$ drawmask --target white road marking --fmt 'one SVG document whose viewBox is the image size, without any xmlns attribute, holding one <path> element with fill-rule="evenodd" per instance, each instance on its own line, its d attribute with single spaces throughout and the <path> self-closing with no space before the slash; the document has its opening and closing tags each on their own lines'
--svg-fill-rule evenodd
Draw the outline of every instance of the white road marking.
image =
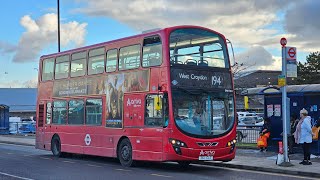
<svg viewBox="0 0 320 180">
<path fill-rule="evenodd" d="M 25 157 L 30 157 L 34 155 L 32 155 L 22 155 Z"/>
<path fill-rule="evenodd" d="M 33 147 L 34 149 L 34 146 L 24 145 L 14 144 L 4 143 L 0 143 L 0 144 L 5 145 L 18 146 L 22 146 L 27 147 L 25 146 L 29 147 Z"/>
<path fill-rule="evenodd" d="M 123 171 L 128 171 L 128 172 L 133 170 L 121 169 L 116 169 L 114 170 Z"/>
<path fill-rule="evenodd" d="M 88 166 L 95 167 L 102 167 L 102 166 L 91 164 L 87 164 Z"/>
<path fill-rule="evenodd" d="M 41 159 L 52 160 L 51 158 L 40 157 Z"/>
<path fill-rule="evenodd" d="M 33 179 L 27 178 L 13 175 L 11 174 L 0 172 L 1 175 L 7 176 L 20 179 L 27 180 L 35 180 Z"/>
<path fill-rule="evenodd" d="M 227 169 L 233 171 L 249 172 L 252 173 L 259 174 L 272 175 L 286 177 L 292 177 L 300 179 L 319 180 L 319 178 L 306 177 L 295 175 L 284 174 L 268 172 L 259 171 L 251 170 L 241 169 L 225 167 L 211 166 L 207 165 L 193 164 L 191 165 L 196 166 L 203 166 L 213 168 L 223 169 Z"/>
<path fill-rule="evenodd" d="M 151 174 L 149 175 L 161 177 L 172 178 L 172 176 L 163 175 L 159 174 Z"/>
<path fill-rule="evenodd" d="M 68 161 L 63 161 L 61 162 L 70 163 L 74 163 L 76 162 Z"/>
</svg>

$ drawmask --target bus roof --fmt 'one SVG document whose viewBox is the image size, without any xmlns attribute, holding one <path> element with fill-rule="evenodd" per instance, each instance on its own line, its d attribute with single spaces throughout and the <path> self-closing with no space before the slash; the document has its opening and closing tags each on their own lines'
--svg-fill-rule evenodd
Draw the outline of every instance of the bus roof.
<svg viewBox="0 0 320 180">
<path fill-rule="evenodd" d="M 100 43 L 96 44 L 94 44 L 77 48 L 64 51 L 50 54 L 41 56 L 40 59 L 48 58 L 54 56 L 66 54 L 74 52 L 80 52 L 78 51 L 89 49 L 101 47 L 101 46 L 109 44 L 120 41 L 131 39 L 135 38 L 142 37 L 159 33 L 163 32 L 168 30 L 169 31 L 176 29 L 183 28 L 198 28 L 213 31 L 223 37 L 224 37 L 223 35 L 215 31 L 204 27 L 191 25 L 179 25 L 181 26 L 176 26 L 168 27 L 160 29 L 152 29 L 155 31 L 147 31 L 147 33 L 143 33 L 131 36 L 113 40 Z"/>
</svg>

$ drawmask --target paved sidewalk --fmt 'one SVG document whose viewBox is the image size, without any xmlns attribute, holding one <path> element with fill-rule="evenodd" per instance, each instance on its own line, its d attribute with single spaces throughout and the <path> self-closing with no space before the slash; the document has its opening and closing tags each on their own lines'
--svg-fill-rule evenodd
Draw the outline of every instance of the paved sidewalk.
<svg viewBox="0 0 320 180">
<path fill-rule="evenodd" d="M 27 134 L 23 135 L 0 135 L 0 143 L 15 144 L 20 145 L 35 146 L 35 135 L 30 135 Z"/>
<path fill-rule="evenodd" d="M 276 165 L 277 152 L 260 152 L 259 150 L 249 149 L 237 149 L 236 158 L 229 162 L 207 162 L 204 164 L 235 168 L 253 170 L 278 173 L 296 175 L 320 178 L 320 157 L 312 155 L 311 157 L 312 165 L 303 165 L 299 164 L 303 158 L 303 154 L 295 154 L 289 155 L 290 161 L 294 166 L 288 167 L 284 167 Z"/>
<path fill-rule="evenodd" d="M 306 176 L 316 178 L 320 178 L 320 157 L 312 155 L 311 157 L 312 165 L 300 165 L 299 163 L 303 158 L 303 154 L 299 153 L 290 155 L 291 163 L 295 166 L 289 167 L 283 167 L 276 165 L 276 161 L 277 153 L 275 152 L 261 152 L 257 149 L 237 149 L 236 155 L 235 159 L 229 162 L 204 162 L 200 164 L 202 164 L 226 167 L 232 168 L 252 170 L 267 172 L 271 172 L 278 173 L 295 175 Z M 24 145 L 33 146 L 35 145 L 35 136 L 33 135 L 24 136 L 20 135 L 0 135 L 0 143 L 4 143 Z"/>
</svg>

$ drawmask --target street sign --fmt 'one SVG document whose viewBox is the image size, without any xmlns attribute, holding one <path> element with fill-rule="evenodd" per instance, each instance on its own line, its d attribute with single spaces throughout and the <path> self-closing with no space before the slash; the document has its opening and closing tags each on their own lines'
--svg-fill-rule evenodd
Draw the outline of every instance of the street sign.
<svg viewBox="0 0 320 180">
<path fill-rule="evenodd" d="M 281 87 L 286 85 L 286 77 L 283 75 L 279 75 L 278 78 L 278 86 L 280 86 Z"/>
<path fill-rule="evenodd" d="M 297 65 L 296 56 L 297 52 L 296 51 L 296 47 L 287 47 L 285 48 L 286 54 L 286 71 L 287 77 L 297 77 Z"/>
<path fill-rule="evenodd" d="M 284 46 L 288 43 L 287 42 L 286 38 L 282 37 L 284 38 L 281 38 L 280 43 L 282 46 L 282 47 L 286 47 Z"/>
<path fill-rule="evenodd" d="M 286 59 L 289 60 L 296 60 L 296 47 L 286 47 Z"/>
</svg>

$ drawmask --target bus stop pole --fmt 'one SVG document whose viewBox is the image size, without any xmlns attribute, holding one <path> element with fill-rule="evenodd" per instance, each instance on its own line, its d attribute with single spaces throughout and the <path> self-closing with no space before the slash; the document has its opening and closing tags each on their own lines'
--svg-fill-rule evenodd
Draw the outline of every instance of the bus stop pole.
<svg viewBox="0 0 320 180">
<path fill-rule="evenodd" d="M 282 46 L 282 74 L 285 78 L 285 83 L 283 87 L 282 88 L 282 111 L 283 129 L 283 134 L 282 132 L 283 138 L 283 146 L 284 158 L 284 162 L 289 162 L 288 153 L 288 146 L 287 135 L 288 137 L 287 130 L 287 112 L 286 114 L 287 106 L 287 98 L 286 85 L 287 81 L 286 74 L 287 74 L 286 69 L 286 47 L 284 46 Z"/>
</svg>

